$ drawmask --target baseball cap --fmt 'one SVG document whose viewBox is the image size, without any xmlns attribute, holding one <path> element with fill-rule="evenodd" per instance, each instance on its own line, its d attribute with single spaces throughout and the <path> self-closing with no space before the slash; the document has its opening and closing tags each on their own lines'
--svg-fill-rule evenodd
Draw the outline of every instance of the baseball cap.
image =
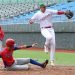
<svg viewBox="0 0 75 75">
<path fill-rule="evenodd" d="M 40 7 L 46 7 L 45 4 L 40 4 Z"/>
</svg>

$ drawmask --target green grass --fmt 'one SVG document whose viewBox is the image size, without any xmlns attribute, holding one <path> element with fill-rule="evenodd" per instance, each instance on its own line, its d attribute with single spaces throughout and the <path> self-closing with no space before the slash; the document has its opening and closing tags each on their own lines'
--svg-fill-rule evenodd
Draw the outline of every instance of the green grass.
<svg viewBox="0 0 75 75">
<path fill-rule="evenodd" d="M 49 59 L 49 53 L 48 55 L 46 54 L 42 51 L 32 51 L 28 50 L 30 51 L 24 50 L 20 50 L 22 51 L 15 51 L 14 54 L 15 58 L 29 58 L 38 59 L 38 61 L 42 62 L 46 59 Z M 57 53 L 56 51 L 55 58 L 55 63 L 61 65 L 75 65 L 75 54 L 73 53 Z"/>
</svg>

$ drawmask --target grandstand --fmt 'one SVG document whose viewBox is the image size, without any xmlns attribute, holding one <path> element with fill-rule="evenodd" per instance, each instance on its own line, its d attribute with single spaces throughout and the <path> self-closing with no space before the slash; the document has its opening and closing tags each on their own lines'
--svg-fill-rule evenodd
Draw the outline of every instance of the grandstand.
<svg viewBox="0 0 75 75">
<path fill-rule="evenodd" d="M 29 19 L 33 16 L 34 13 L 38 11 L 39 5 L 40 3 L 44 3 L 47 7 L 47 8 L 52 9 L 63 10 L 63 11 L 67 10 L 71 10 L 71 11 L 75 12 L 75 2 L 69 2 L 68 4 L 67 0 L 0 0 L 0 24 L 4 25 L 17 24 L 24 24 L 28 23 Z M 65 21 L 67 19 L 63 14 L 62 16 L 54 15 L 53 18 L 53 22 L 58 21 Z M 73 17 L 72 20 L 75 20 L 75 17 Z"/>
<path fill-rule="evenodd" d="M 13 1 L 14 0 L 1 0 L 0 3 L 0 14 L 1 18 L 8 18 L 19 15 L 25 13 L 32 11 L 36 9 L 38 9 L 39 2 L 40 4 L 41 2 L 45 3 L 46 6 L 51 4 L 50 3 L 49 1 L 51 0 L 30 0 L 32 1 L 26 0 L 19 0 L 21 1 L 17 0 Z"/>
</svg>

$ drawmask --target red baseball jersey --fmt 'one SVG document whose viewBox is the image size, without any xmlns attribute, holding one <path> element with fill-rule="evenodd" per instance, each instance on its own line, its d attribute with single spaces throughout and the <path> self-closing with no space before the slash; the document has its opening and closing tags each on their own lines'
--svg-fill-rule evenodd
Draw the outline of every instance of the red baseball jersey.
<svg viewBox="0 0 75 75">
<path fill-rule="evenodd" d="M 10 51 L 7 47 L 5 48 L 4 49 L 1 53 L 0 51 L 0 56 L 2 59 L 4 63 L 5 67 L 11 66 L 15 61 L 13 57 L 13 53 L 15 49 L 16 50 L 19 48 L 15 47 L 11 50 Z"/>
<path fill-rule="evenodd" d="M 0 33 L 0 40 L 2 41 L 4 38 L 4 32 L 1 28 Z"/>
</svg>

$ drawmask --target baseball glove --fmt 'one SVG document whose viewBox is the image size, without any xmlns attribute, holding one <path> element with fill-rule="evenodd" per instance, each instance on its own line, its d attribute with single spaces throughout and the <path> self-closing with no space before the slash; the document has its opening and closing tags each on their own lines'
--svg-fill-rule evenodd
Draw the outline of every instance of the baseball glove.
<svg viewBox="0 0 75 75">
<path fill-rule="evenodd" d="M 65 12 L 66 17 L 69 19 L 71 19 L 74 15 L 74 13 L 72 11 L 68 10 Z"/>
</svg>

